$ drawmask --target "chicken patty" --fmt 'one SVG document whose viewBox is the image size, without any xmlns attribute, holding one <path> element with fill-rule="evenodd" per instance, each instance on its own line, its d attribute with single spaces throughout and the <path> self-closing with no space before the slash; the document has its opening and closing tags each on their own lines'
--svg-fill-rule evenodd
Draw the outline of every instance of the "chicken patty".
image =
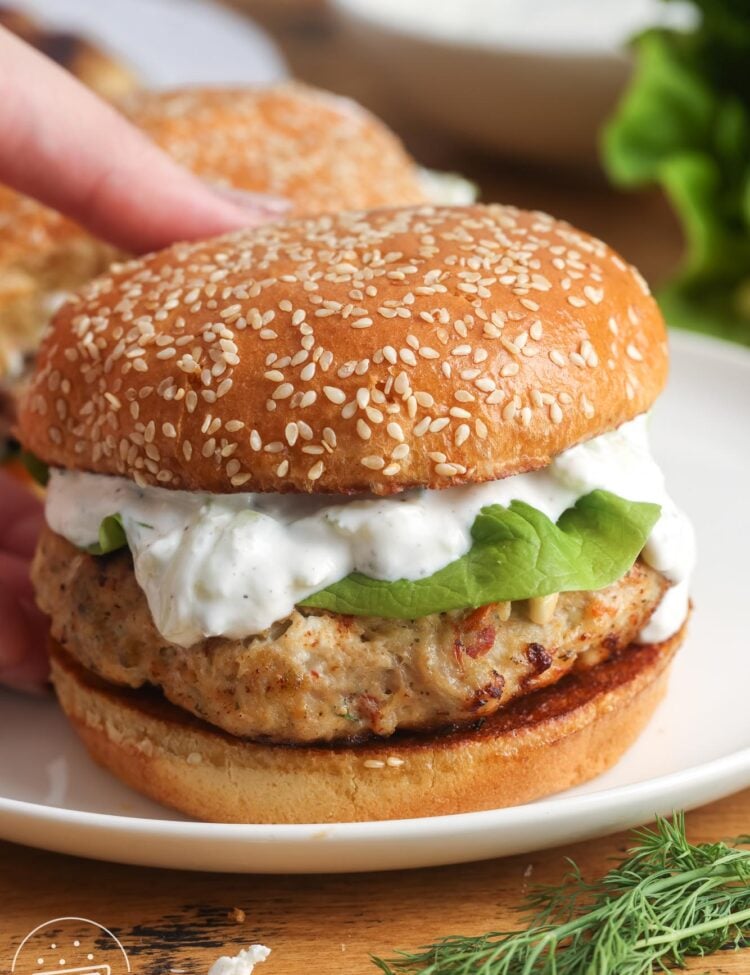
<svg viewBox="0 0 750 975">
<path fill-rule="evenodd" d="M 428 730 L 474 722 L 491 714 L 514 698 L 555 682 L 574 667 L 589 666 L 631 643 L 652 614 L 668 585 L 663 576 L 639 561 L 620 581 L 600 591 L 562 593 L 548 622 L 532 622 L 525 602 L 488 605 L 477 610 L 436 614 L 414 620 L 343 616 L 316 609 L 298 609 L 262 633 L 239 640 L 208 638 L 186 649 L 166 641 L 155 628 L 146 599 L 135 578 L 131 557 L 127 549 L 101 558 L 84 553 L 48 529 L 43 531 L 32 572 L 38 603 L 51 618 L 52 636 L 86 667 L 108 681 L 133 688 L 148 684 L 160 687 L 168 700 L 236 736 L 281 743 L 307 743 L 392 735 L 397 729 Z"/>
</svg>

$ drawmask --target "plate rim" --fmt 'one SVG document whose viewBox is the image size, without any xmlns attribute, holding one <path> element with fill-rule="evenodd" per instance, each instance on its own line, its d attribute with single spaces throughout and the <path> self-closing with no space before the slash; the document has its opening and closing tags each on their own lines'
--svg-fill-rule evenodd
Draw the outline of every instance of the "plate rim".
<svg viewBox="0 0 750 975">
<path fill-rule="evenodd" d="M 577 815 L 590 815 L 612 807 L 613 811 L 646 802 L 662 807 L 672 797 L 691 789 L 706 789 L 741 778 L 744 783 L 739 789 L 750 785 L 750 744 L 705 762 L 662 775 L 578 795 L 554 796 L 517 806 L 429 817 L 363 822 L 289 824 L 227 824 L 184 819 L 169 819 L 72 809 L 0 795 L 0 839 L 4 822 L 24 820 L 37 825 L 72 826 L 102 834 L 121 834 L 174 840 L 199 839 L 205 843 L 222 842 L 228 839 L 254 845 L 271 842 L 288 847 L 304 846 L 311 842 L 343 845 L 364 840 L 402 842 L 418 838 L 424 842 L 467 832 L 480 833 L 520 827 L 532 828 L 556 816 L 565 820 Z M 669 343 L 712 357 L 716 362 L 750 370 L 750 349 L 717 337 L 676 329 L 669 332 Z M 690 805 L 690 798 L 684 798 L 679 804 Z"/>
<path fill-rule="evenodd" d="M 553 814 L 569 815 L 596 811 L 599 807 L 641 801 L 663 801 L 680 787 L 690 787 L 692 778 L 708 784 L 747 770 L 750 786 L 750 745 L 707 762 L 661 776 L 581 795 L 552 797 L 516 806 L 439 816 L 391 820 L 333 823 L 287 824 L 249 824 L 205 822 L 197 820 L 171 820 L 69 809 L 0 796 L 0 812 L 21 815 L 40 823 L 58 823 L 115 832 L 122 831 L 157 837 L 166 834 L 182 839 L 217 839 L 224 835 L 228 838 L 262 842 L 272 839 L 295 845 L 311 840 L 343 843 L 365 839 L 410 839 L 410 833 L 418 833 L 421 839 L 437 838 L 445 831 L 452 833 L 466 829 L 523 825 L 528 827 L 547 820 Z M 388 837 L 391 832 L 399 836 Z"/>
</svg>

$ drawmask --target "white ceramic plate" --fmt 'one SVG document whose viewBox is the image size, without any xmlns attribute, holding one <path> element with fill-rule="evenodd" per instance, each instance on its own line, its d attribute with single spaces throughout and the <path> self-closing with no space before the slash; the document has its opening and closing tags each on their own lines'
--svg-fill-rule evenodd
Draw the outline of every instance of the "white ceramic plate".
<svg viewBox="0 0 750 975">
<path fill-rule="evenodd" d="M 403 868 L 459 862 L 528 851 L 592 837 L 648 821 L 656 814 L 696 806 L 750 785 L 750 709 L 747 704 L 748 647 L 748 554 L 750 550 L 750 437 L 750 353 L 740 348 L 684 334 L 673 334 L 673 378 L 653 417 L 653 438 L 675 496 L 695 520 L 699 544 L 699 564 L 693 593 L 695 610 L 687 642 L 675 663 L 669 693 L 643 736 L 618 765 L 599 779 L 553 798 L 516 808 L 452 816 L 376 823 L 297 826 L 219 825 L 188 821 L 138 796 L 92 764 L 51 700 L 33 700 L 0 692 L 0 837 L 61 852 L 142 865 L 245 872 L 335 872 Z"/>
<path fill-rule="evenodd" d="M 281 55 L 267 34 L 245 17 L 211 0 L 14 0 L 10 5 L 24 10 L 51 27 L 75 32 L 99 42 L 129 65 L 145 86 L 159 88 L 184 85 L 267 84 L 280 80 L 287 72 Z"/>
</svg>

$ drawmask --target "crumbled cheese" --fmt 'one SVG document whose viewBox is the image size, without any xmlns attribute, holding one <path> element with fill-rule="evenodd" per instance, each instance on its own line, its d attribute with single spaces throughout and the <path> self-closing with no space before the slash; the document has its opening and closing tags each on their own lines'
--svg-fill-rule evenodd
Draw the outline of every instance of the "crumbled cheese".
<svg viewBox="0 0 750 975">
<path fill-rule="evenodd" d="M 241 950 L 236 956 L 222 956 L 215 961 L 209 970 L 208 975 L 251 975 L 256 965 L 266 960 L 270 953 L 270 949 L 260 944 L 252 944 L 246 949 Z"/>
</svg>

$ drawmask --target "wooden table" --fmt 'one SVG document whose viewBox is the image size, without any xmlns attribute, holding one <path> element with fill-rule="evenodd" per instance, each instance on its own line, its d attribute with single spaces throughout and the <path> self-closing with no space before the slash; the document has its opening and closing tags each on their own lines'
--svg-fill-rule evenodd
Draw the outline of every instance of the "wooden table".
<svg viewBox="0 0 750 975">
<path fill-rule="evenodd" d="M 255 975 L 302 975 L 306 970 L 324 975 L 377 975 L 368 953 L 387 954 L 396 947 L 409 948 L 450 933 L 475 934 L 516 924 L 513 913 L 528 882 L 556 882 L 565 871 L 564 856 L 573 856 L 591 877 L 606 869 L 606 860 L 624 850 L 629 842 L 625 833 L 597 841 L 530 855 L 443 868 L 378 874 L 282 877 L 200 874 L 107 865 L 0 844 L 0 971 L 8 971 L 10 959 L 27 931 L 45 920 L 70 914 L 90 918 L 113 930 L 128 951 L 134 975 L 205 975 L 212 962 L 223 953 L 233 954 L 256 940 L 272 948 L 272 955 Z M 750 794 L 750 790 L 694 812 L 687 819 L 692 840 L 710 840 L 747 831 L 750 824 Z M 737 954 L 726 952 L 690 966 L 690 971 L 746 975 L 750 970 L 750 950 Z"/>
<path fill-rule="evenodd" d="M 414 946 L 449 933 L 477 933 L 515 923 L 513 913 L 529 881 L 552 882 L 563 876 L 563 856 L 572 855 L 592 877 L 607 869 L 607 859 L 626 848 L 625 834 L 540 854 L 444 868 L 399 873 L 310 877 L 225 876 L 140 869 L 84 861 L 0 843 L 0 971 L 9 970 L 10 959 L 23 935 L 38 923 L 60 915 L 78 915 L 96 920 L 118 934 L 130 954 L 135 974 L 205 973 L 214 959 L 257 940 L 273 948 L 271 959 L 259 971 L 267 975 L 299 975 L 308 968 L 318 973 L 375 973 L 367 954 Z M 565 217 L 606 239 L 642 268 L 651 281 L 661 279 L 677 261 L 681 244 L 675 221 L 658 195 L 627 197 L 612 192 L 601 180 L 500 163 L 451 142 L 421 133 L 389 112 L 390 122 L 399 126 L 416 155 L 431 165 L 457 169 L 479 182 L 484 198 L 540 208 Z M 376 94 L 372 79 L 362 75 L 338 47 L 336 29 L 312 0 L 234 0 L 255 11 L 277 35 L 299 76 L 372 102 Z M 707 840 L 750 832 L 750 790 L 689 815 L 691 838 Z M 750 973 L 750 951 L 737 955 L 726 953 L 690 969 L 715 973 Z"/>
</svg>

